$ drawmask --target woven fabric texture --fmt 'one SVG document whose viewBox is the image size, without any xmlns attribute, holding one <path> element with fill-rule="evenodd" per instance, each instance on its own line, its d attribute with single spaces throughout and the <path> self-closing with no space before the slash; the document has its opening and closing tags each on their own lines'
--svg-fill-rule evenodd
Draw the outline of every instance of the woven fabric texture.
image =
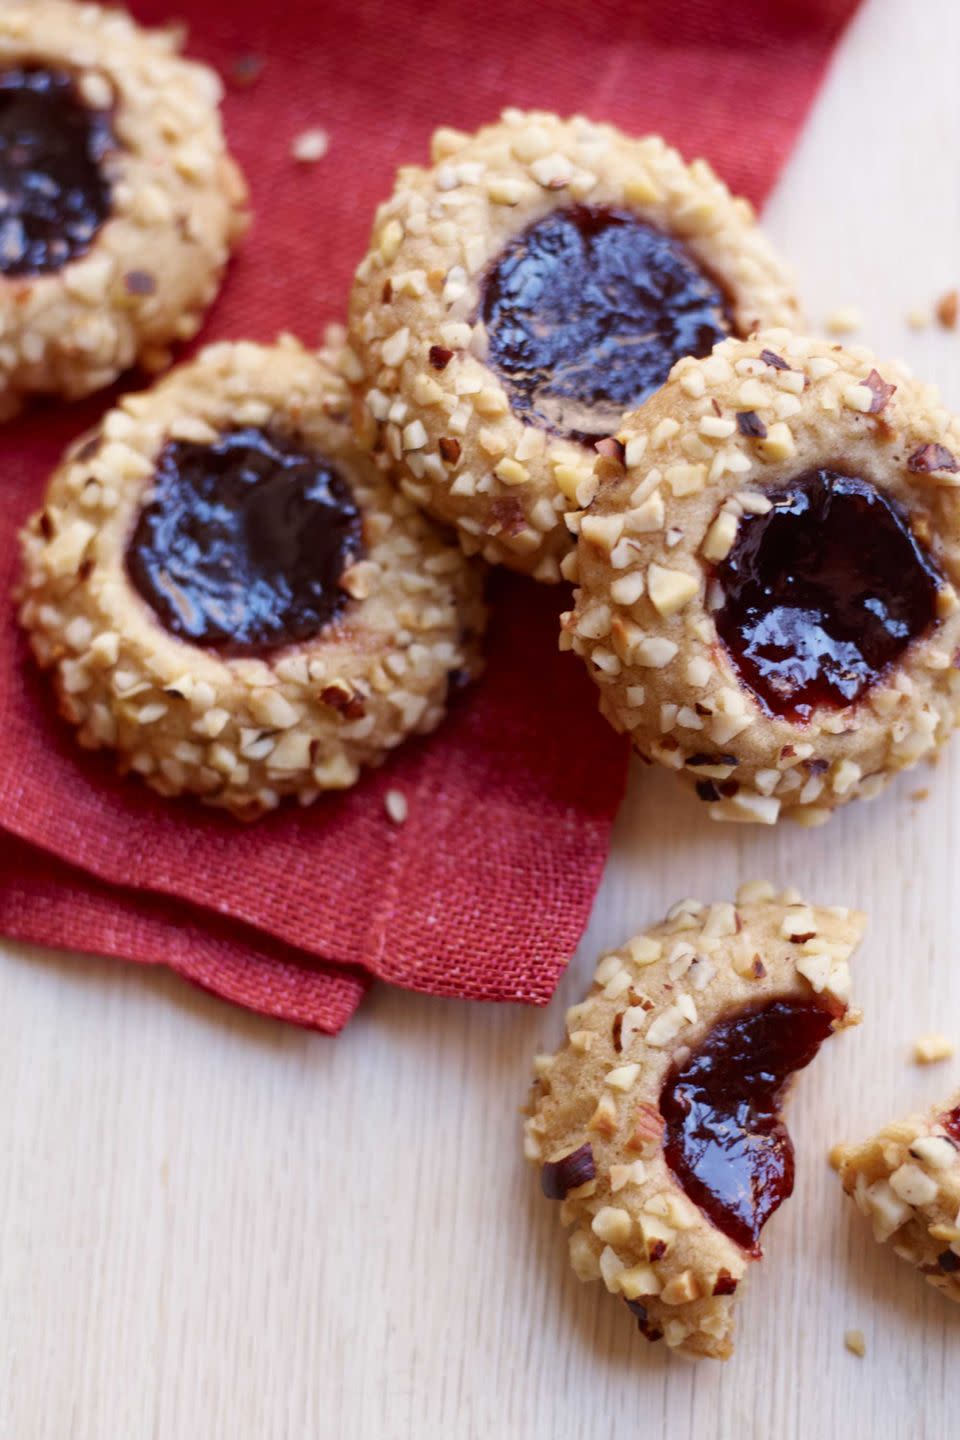
<svg viewBox="0 0 960 1440">
<path fill-rule="evenodd" d="M 597 715 L 593 689 L 576 660 L 557 654 L 557 618 L 564 591 L 497 575 L 485 679 L 460 699 L 436 736 L 405 748 L 350 793 L 244 827 L 189 802 L 162 802 L 134 780 L 117 780 L 107 758 L 80 753 L 29 662 L 7 599 L 0 634 L 0 931 L 35 943 L 162 964 L 239 1005 L 333 1033 L 348 1020 L 373 977 L 436 995 L 546 1003 L 589 917 L 626 773 L 626 749 Z M 397 164 L 425 159 L 431 128 L 440 123 L 471 129 L 510 104 L 586 113 L 637 133 L 657 129 L 689 155 L 705 154 L 730 184 L 760 203 L 785 159 L 854 0 L 823 0 L 797 7 L 756 0 L 681 0 L 625 6 L 615 0 L 427 6 L 408 0 L 297 0 L 273 7 L 242 0 L 205 0 L 190 7 L 188 52 L 215 65 L 228 80 L 225 119 L 231 147 L 250 180 L 255 223 L 201 339 L 273 336 L 288 328 L 311 344 L 342 314 L 353 268 L 362 254 L 375 204 L 389 193 Z M 5 429 L 0 526 L 0 595 L 9 596 L 17 571 L 16 530 L 37 502 L 63 447 L 100 415 L 110 396 L 80 406 L 39 408 Z M 320 127 L 329 135 L 329 152 L 313 166 L 296 163 L 290 145 L 303 130 Z M 387 820 L 383 795 L 391 786 L 405 791 L 410 817 L 402 827 Z M 136 18 L 153 25 L 170 20 L 169 0 L 138 0 Z"/>
</svg>

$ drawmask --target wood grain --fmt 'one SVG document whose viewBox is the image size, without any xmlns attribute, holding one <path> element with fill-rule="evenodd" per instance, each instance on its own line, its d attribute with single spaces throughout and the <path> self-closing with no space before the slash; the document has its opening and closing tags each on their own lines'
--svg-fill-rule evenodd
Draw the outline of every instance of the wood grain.
<svg viewBox="0 0 960 1440">
<path fill-rule="evenodd" d="M 433 1002 L 380 989 L 336 1043 L 234 1012 L 164 974 L 4 945 L 0 966 L 0 1428 L 4 1440 L 307 1440 L 474 1440 L 570 1440 L 628 1434 L 797 1440 L 855 1435 L 938 1440 L 956 1432 L 960 1316 L 872 1243 L 845 1206 L 824 1158 L 829 1145 L 947 1091 L 960 1075 L 957 1061 L 922 1072 L 907 1064 L 910 1040 L 923 1029 L 946 1028 L 960 1041 L 960 969 L 955 956 L 960 750 L 933 769 L 907 777 L 884 798 L 842 814 L 821 831 L 716 828 L 662 776 L 635 774 L 592 925 L 553 1005 L 545 1012 Z M 736 1357 L 726 1366 L 687 1363 L 643 1343 L 618 1305 L 569 1274 L 560 1228 L 519 1159 L 518 1118 L 533 1050 L 557 1042 L 564 1007 L 580 996 L 598 951 L 655 918 L 682 893 L 727 897 L 742 878 L 759 875 L 798 884 L 816 900 L 862 904 L 873 921 L 855 969 L 865 1024 L 828 1047 L 798 1088 L 791 1115 L 800 1171 L 796 1196 L 767 1229 L 768 1256 L 743 1301 Z M 860 305 L 878 351 L 903 354 L 960 405 L 960 335 L 909 332 L 904 315 L 960 282 L 960 9 L 954 0 L 867 0 L 767 216 L 775 236 L 797 265 L 814 324 L 838 303 Z M 744 99 L 745 140 L 776 95 Z M 850 1326 L 866 1332 L 866 1359 L 849 1355 L 841 1337 Z"/>
</svg>

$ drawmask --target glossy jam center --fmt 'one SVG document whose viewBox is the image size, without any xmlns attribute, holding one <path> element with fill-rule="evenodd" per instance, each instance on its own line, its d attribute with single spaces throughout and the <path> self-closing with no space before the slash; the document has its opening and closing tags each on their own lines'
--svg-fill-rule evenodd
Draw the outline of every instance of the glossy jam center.
<svg viewBox="0 0 960 1440">
<path fill-rule="evenodd" d="M 623 414 L 663 384 L 674 362 L 684 355 L 705 356 L 732 328 L 724 296 L 679 241 L 625 212 L 599 207 L 573 206 L 551 212 L 508 244 L 487 276 L 481 308 L 489 339 L 488 362 L 500 376 L 515 412 L 528 422 L 588 443 L 615 431 Z"/>
<path fill-rule="evenodd" d="M 141 513 L 126 555 L 131 581 L 170 632 L 193 643 L 240 654 L 307 640 L 336 618 L 348 599 L 338 583 L 345 568 L 362 553 L 362 522 L 348 484 L 328 461 L 303 449 L 298 443 L 255 428 L 227 432 L 211 446 L 179 441 L 169 443 L 158 458 L 153 496 Z"/>
<path fill-rule="evenodd" d="M 665 1159 L 686 1193 L 719 1229 L 752 1254 L 760 1254 L 759 1235 L 767 1219 L 792 1192 L 794 1180 L 793 1146 L 778 1113 L 789 1077 L 811 1061 L 831 1027 L 831 1014 L 818 1006 L 803 1002 L 778 1001 L 742 1011 L 715 1026 L 701 1049 L 668 1074 L 659 1104 L 665 1123 Z"/>
<path fill-rule="evenodd" d="M 953 1139 L 960 1143 L 960 1105 L 949 1112 L 941 1116 L 941 1122 L 944 1128 Z"/>
<path fill-rule="evenodd" d="M 62 70 L 30 67 L 0 70 L 0 274 L 21 275 L 55 272 L 88 249 L 110 209 L 110 187 L 102 171 L 102 161 L 115 144 L 109 115 L 88 109 L 79 98 L 72 75 Z"/>
<path fill-rule="evenodd" d="M 937 591 L 942 581 L 934 562 L 911 533 L 905 512 L 893 501 L 865 480 L 822 468 L 799 476 L 779 493 L 767 493 L 774 506 L 766 515 L 744 515 L 731 554 L 716 568 L 725 597 L 715 616 L 717 630 L 742 678 L 771 713 L 803 721 L 819 706 L 840 708 L 857 700 L 935 620 Z"/>
</svg>

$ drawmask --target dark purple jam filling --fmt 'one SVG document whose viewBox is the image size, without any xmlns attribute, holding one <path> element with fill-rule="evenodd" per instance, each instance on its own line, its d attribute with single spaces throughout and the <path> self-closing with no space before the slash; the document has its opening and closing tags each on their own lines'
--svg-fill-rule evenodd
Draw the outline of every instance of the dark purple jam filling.
<svg viewBox="0 0 960 1440">
<path fill-rule="evenodd" d="M 577 205 L 552 212 L 512 240 L 487 274 L 481 308 L 489 340 L 488 361 L 506 387 L 514 412 L 527 422 L 589 444 L 615 431 L 623 415 L 663 384 L 674 362 L 685 355 L 704 356 L 733 329 L 724 295 L 716 283 L 707 277 L 681 242 L 628 213 L 609 208 Z"/>
<path fill-rule="evenodd" d="M 131 582 L 170 632 L 194 644 L 240 654 L 301 642 L 314 636 L 339 615 L 349 599 L 338 583 L 345 569 L 363 553 L 362 520 L 349 486 L 330 462 L 306 450 L 297 442 L 252 427 L 228 432 L 211 445 L 177 441 L 166 444 L 156 466 L 152 497 L 141 512 L 126 555 Z"/>
<path fill-rule="evenodd" d="M 91 110 L 81 101 L 73 78 L 67 71 L 33 66 L 0 70 L 0 273 L 17 276 L 57 272 L 71 260 L 86 253 L 110 210 L 111 190 L 102 168 L 103 159 L 116 145 L 109 113 Z"/>
<path fill-rule="evenodd" d="M 803 1002 L 777 1001 L 739 1012 L 715 1026 L 700 1049 L 669 1073 L 660 1097 L 660 1109 L 665 1122 L 665 1159 L 685 1192 L 719 1230 L 752 1254 L 760 1254 L 759 1235 L 768 1218 L 793 1191 L 794 1155 L 792 1143 L 778 1112 L 791 1074 L 808 1065 L 831 1030 L 831 1013 L 817 1005 Z"/>
<path fill-rule="evenodd" d="M 780 492 L 767 493 L 774 506 L 767 514 L 743 516 L 732 551 L 716 569 L 725 597 L 715 616 L 718 632 L 739 674 L 770 714 L 806 721 L 816 707 L 841 708 L 858 700 L 901 656 L 909 644 L 935 623 L 937 591 L 943 582 L 935 563 L 911 532 L 907 515 L 896 502 L 866 481 L 826 468 L 801 474 Z"/>
</svg>

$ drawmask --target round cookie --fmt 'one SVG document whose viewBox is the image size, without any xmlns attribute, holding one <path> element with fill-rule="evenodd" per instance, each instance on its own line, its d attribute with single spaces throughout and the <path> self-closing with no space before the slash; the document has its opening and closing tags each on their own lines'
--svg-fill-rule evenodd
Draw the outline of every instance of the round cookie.
<svg viewBox="0 0 960 1440">
<path fill-rule="evenodd" d="M 589 995 L 567 1012 L 567 1043 L 553 1056 L 538 1056 L 525 1136 L 525 1154 L 539 1167 L 543 1192 L 560 1203 L 561 1223 L 577 1226 L 570 1239 L 571 1264 L 581 1281 L 602 1278 L 608 1290 L 626 1300 L 646 1338 L 717 1359 L 731 1355 L 735 1297 L 751 1262 L 759 1258 L 761 1227 L 793 1189 L 793 1149 L 779 1114 L 791 1075 L 810 1062 L 826 1035 L 860 1019 L 850 1008 L 849 958 L 861 938 L 864 920 L 856 911 L 808 907 L 794 891 L 778 895 L 760 882 L 741 887 L 736 904 L 680 901 L 661 924 L 600 959 Z"/>
<path fill-rule="evenodd" d="M 616 450 L 598 458 L 598 492 L 589 507 L 569 521 L 579 532 L 574 609 L 564 617 L 561 646 L 582 655 L 601 693 L 601 710 L 646 759 L 663 763 L 693 786 L 713 819 L 774 822 L 783 814 L 814 825 L 847 800 L 876 795 L 895 773 L 931 756 L 956 724 L 960 678 L 954 659 L 960 645 L 960 423 L 944 410 L 935 391 L 866 352 L 772 331 L 746 341 L 726 340 L 707 359 L 683 359 L 661 392 L 623 422 Z"/>
<path fill-rule="evenodd" d="M 616 430 L 621 416 L 665 380 L 673 361 L 688 353 L 704 354 L 725 333 L 746 334 L 761 325 L 797 323 L 791 279 L 758 228 L 748 201 L 732 196 L 703 160 L 689 165 L 657 135 L 632 140 L 609 125 L 507 109 L 500 122 L 468 135 L 444 129 L 433 135 L 432 168 L 401 168 L 393 195 L 377 212 L 369 251 L 358 270 L 351 301 L 349 377 L 357 389 L 357 432 L 395 465 L 405 492 L 439 518 L 457 526 L 464 548 L 546 581 L 560 579 L 559 563 L 571 547 L 563 514 L 590 499 L 595 442 Z"/>
<path fill-rule="evenodd" d="M 871 1221 L 875 1240 L 890 1244 L 898 1256 L 918 1268 L 928 1283 L 954 1302 L 960 1302 L 960 1090 L 944 1104 L 934 1106 L 925 1114 L 914 1114 L 885 1128 L 860 1145 L 838 1145 L 830 1155 L 846 1192 L 852 1197 L 859 1211 Z"/>
<path fill-rule="evenodd" d="M 153 371 L 169 363 L 171 346 L 197 334 L 204 311 L 216 295 L 230 251 L 247 226 L 245 182 L 225 149 L 218 107 L 222 84 L 212 69 L 180 58 L 175 31 L 145 31 L 120 11 L 60 0 L 13 1 L 0 7 L 0 415 L 9 418 L 32 393 L 77 397 L 106 386 L 135 362 Z"/>
<path fill-rule="evenodd" d="M 43 505 L 24 530 L 20 617 L 41 666 L 52 668 L 61 710 L 85 747 L 113 747 L 123 769 L 132 769 L 163 795 L 192 793 L 245 819 L 257 817 L 291 794 L 307 804 L 323 791 L 348 787 L 409 735 L 429 732 L 442 720 L 449 689 L 478 669 L 477 638 L 483 626 L 482 575 L 357 450 L 349 427 L 349 397 L 334 368 L 335 355 L 313 356 L 287 337 L 276 345 L 214 344 L 147 392 L 127 396 L 69 454 L 51 479 Z"/>
</svg>

